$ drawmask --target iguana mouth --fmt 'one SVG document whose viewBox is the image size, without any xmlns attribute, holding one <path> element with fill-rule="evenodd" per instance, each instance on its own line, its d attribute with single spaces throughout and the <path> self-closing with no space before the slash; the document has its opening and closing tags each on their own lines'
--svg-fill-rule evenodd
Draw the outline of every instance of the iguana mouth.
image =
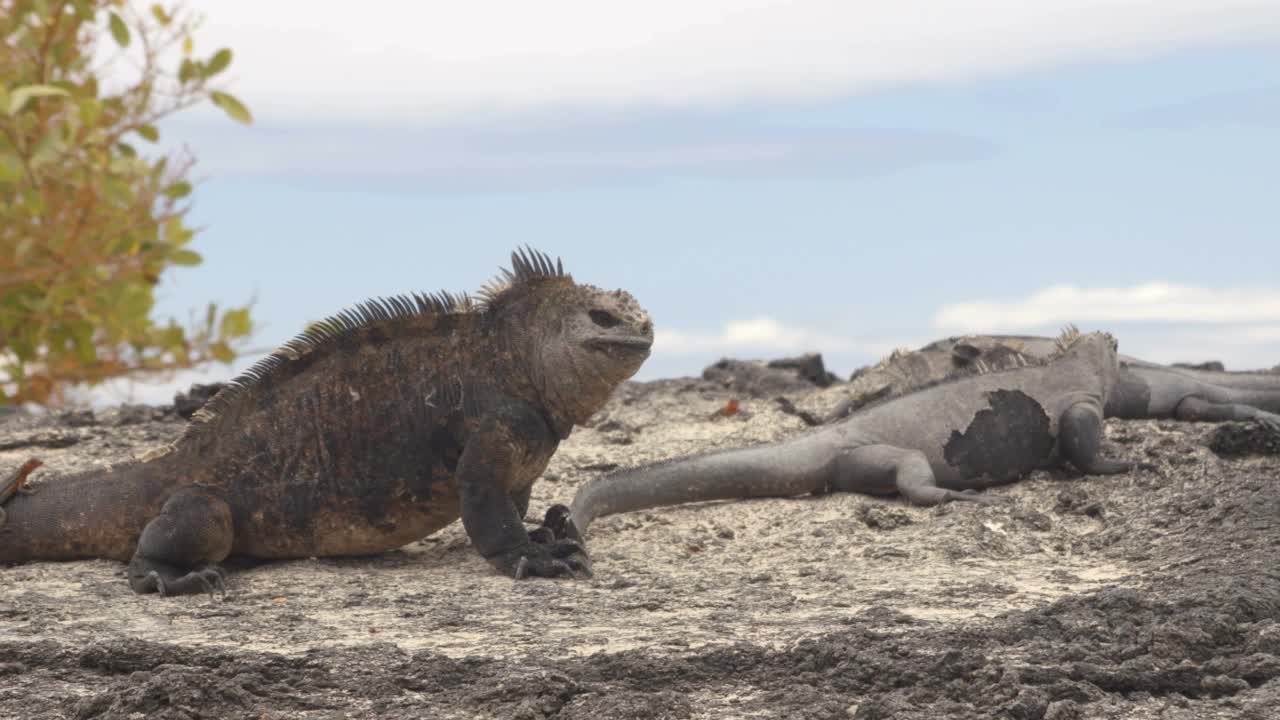
<svg viewBox="0 0 1280 720">
<path fill-rule="evenodd" d="M 590 347 L 601 350 L 618 349 L 633 351 L 647 351 L 651 349 L 652 339 L 641 336 L 611 336 L 607 337 L 597 337 L 587 340 L 585 344 Z"/>
</svg>

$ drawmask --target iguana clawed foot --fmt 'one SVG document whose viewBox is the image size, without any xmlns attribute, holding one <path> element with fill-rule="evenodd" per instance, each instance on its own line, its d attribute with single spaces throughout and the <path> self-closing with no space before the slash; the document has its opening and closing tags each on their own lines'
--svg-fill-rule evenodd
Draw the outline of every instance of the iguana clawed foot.
<svg viewBox="0 0 1280 720">
<path fill-rule="evenodd" d="M 181 575 L 171 569 L 157 565 L 153 568 L 140 575 L 134 575 L 131 571 L 130 584 L 136 593 L 156 592 L 163 597 L 204 592 L 226 596 L 225 571 L 217 565 L 205 565 Z"/>
<path fill-rule="evenodd" d="M 568 539 L 582 542 L 583 538 L 572 518 L 570 509 L 562 504 L 556 504 L 549 507 L 544 518 L 543 527 L 552 530 L 556 539 Z"/>
<path fill-rule="evenodd" d="M 548 542 L 533 542 L 490 559 L 490 562 L 503 572 L 517 579 L 535 576 L 553 578 L 557 577 L 588 578 L 592 576 L 591 562 L 583 545 L 571 539 L 561 539 Z"/>
<path fill-rule="evenodd" d="M 548 508 L 541 526 L 529 532 L 530 541 L 541 544 L 548 544 L 558 540 L 567 539 L 582 542 L 581 534 L 572 520 L 569 508 L 562 504 L 555 504 Z"/>
</svg>

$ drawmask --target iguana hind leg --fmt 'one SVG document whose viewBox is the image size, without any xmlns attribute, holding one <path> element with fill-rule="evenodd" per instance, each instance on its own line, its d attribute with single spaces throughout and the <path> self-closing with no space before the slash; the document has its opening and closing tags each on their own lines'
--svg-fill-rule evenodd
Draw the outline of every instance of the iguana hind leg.
<svg viewBox="0 0 1280 720">
<path fill-rule="evenodd" d="M 216 565 L 229 555 L 233 540 L 233 527 L 230 509 L 225 501 L 198 487 L 187 487 L 179 490 L 169 497 L 162 509 L 144 528 L 128 570 L 130 586 L 137 593 L 157 592 L 162 596 L 218 591 L 225 594 L 224 572 Z"/>
<path fill-rule="evenodd" d="M 1136 468 L 1145 469 L 1155 469 L 1152 464 L 1101 458 L 1103 427 L 1101 412 L 1095 407 L 1086 403 L 1077 403 L 1065 410 L 1059 421 L 1059 441 L 1061 456 L 1084 474 L 1103 475 L 1124 473 Z"/>
<path fill-rule="evenodd" d="M 1192 396 L 1182 400 L 1175 409 L 1175 419 L 1186 421 L 1219 422 L 1234 420 L 1253 420 L 1272 430 L 1280 431 L 1280 416 L 1248 405 L 1233 403 L 1218 403 Z"/>
<path fill-rule="evenodd" d="M 952 501 L 964 501 L 991 504 L 1002 502 L 1003 498 L 970 490 L 956 491 L 939 487 L 927 457 L 921 451 L 886 445 L 867 445 L 850 450 L 838 464 L 837 475 L 831 487 L 834 491 L 874 493 L 878 490 L 895 489 L 911 504 L 921 506 L 933 506 Z"/>
</svg>

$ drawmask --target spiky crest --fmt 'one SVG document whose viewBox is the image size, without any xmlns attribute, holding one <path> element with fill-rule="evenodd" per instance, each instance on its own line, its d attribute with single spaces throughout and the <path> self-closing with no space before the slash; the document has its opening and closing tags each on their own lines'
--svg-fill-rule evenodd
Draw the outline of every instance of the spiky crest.
<svg viewBox="0 0 1280 720">
<path fill-rule="evenodd" d="M 1059 354 L 1064 352 L 1068 349 L 1078 340 L 1083 336 L 1075 324 L 1068 324 L 1062 328 L 1062 330 L 1055 340 L 1055 346 Z"/>
<path fill-rule="evenodd" d="M 511 259 L 512 269 L 500 268 L 499 274 L 483 286 L 477 294 L 485 307 L 496 306 L 502 296 L 512 289 L 528 283 L 547 278 L 566 278 L 570 277 L 563 269 L 562 263 L 558 258 L 553 262 L 549 256 L 527 246 L 512 253 Z"/>
<path fill-rule="evenodd" d="M 438 292 L 434 294 L 414 293 L 370 299 L 314 323 L 234 378 L 201 408 L 192 415 L 190 423 L 180 438 L 166 452 L 188 438 L 210 431 L 216 420 L 234 407 L 249 400 L 254 388 L 280 375 L 302 357 L 330 349 L 351 334 L 377 325 L 421 318 L 487 311 L 503 294 L 535 280 L 550 277 L 567 277 L 558 258 L 553 262 L 547 254 L 525 247 L 511 253 L 512 269 L 502 269 L 499 276 L 478 293 L 478 300 L 465 293 Z"/>
</svg>

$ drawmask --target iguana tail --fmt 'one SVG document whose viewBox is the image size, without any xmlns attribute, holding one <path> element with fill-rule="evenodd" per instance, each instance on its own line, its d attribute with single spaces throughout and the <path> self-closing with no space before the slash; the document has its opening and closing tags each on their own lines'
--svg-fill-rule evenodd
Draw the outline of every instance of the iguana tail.
<svg viewBox="0 0 1280 720">
<path fill-rule="evenodd" d="M 582 536 L 596 518 L 612 514 L 694 502 L 770 497 L 788 497 L 817 491 L 826 487 L 835 474 L 834 454 L 819 434 L 806 434 L 793 439 L 746 448 L 717 451 L 620 471 L 588 481 L 575 495 L 570 508 L 573 525 Z"/>
<path fill-rule="evenodd" d="M 1275 413 L 1280 413 L 1280 374 L 1266 371 L 1220 371 L 1185 368 L 1171 368 L 1172 371 L 1191 378 L 1208 385 L 1222 387 L 1232 394 L 1230 401 L 1250 405 Z"/>
<path fill-rule="evenodd" d="M 3 505 L 3 521 L 0 525 L 0 565 L 36 560 L 64 560 L 95 557 L 129 560 L 144 525 L 159 509 L 167 490 L 158 474 L 146 466 L 130 465 L 115 470 L 87 472 L 36 484 L 21 492 L 11 476 L 0 490 L 12 495 Z M 29 461 L 15 475 L 30 465 Z"/>
</svg>

